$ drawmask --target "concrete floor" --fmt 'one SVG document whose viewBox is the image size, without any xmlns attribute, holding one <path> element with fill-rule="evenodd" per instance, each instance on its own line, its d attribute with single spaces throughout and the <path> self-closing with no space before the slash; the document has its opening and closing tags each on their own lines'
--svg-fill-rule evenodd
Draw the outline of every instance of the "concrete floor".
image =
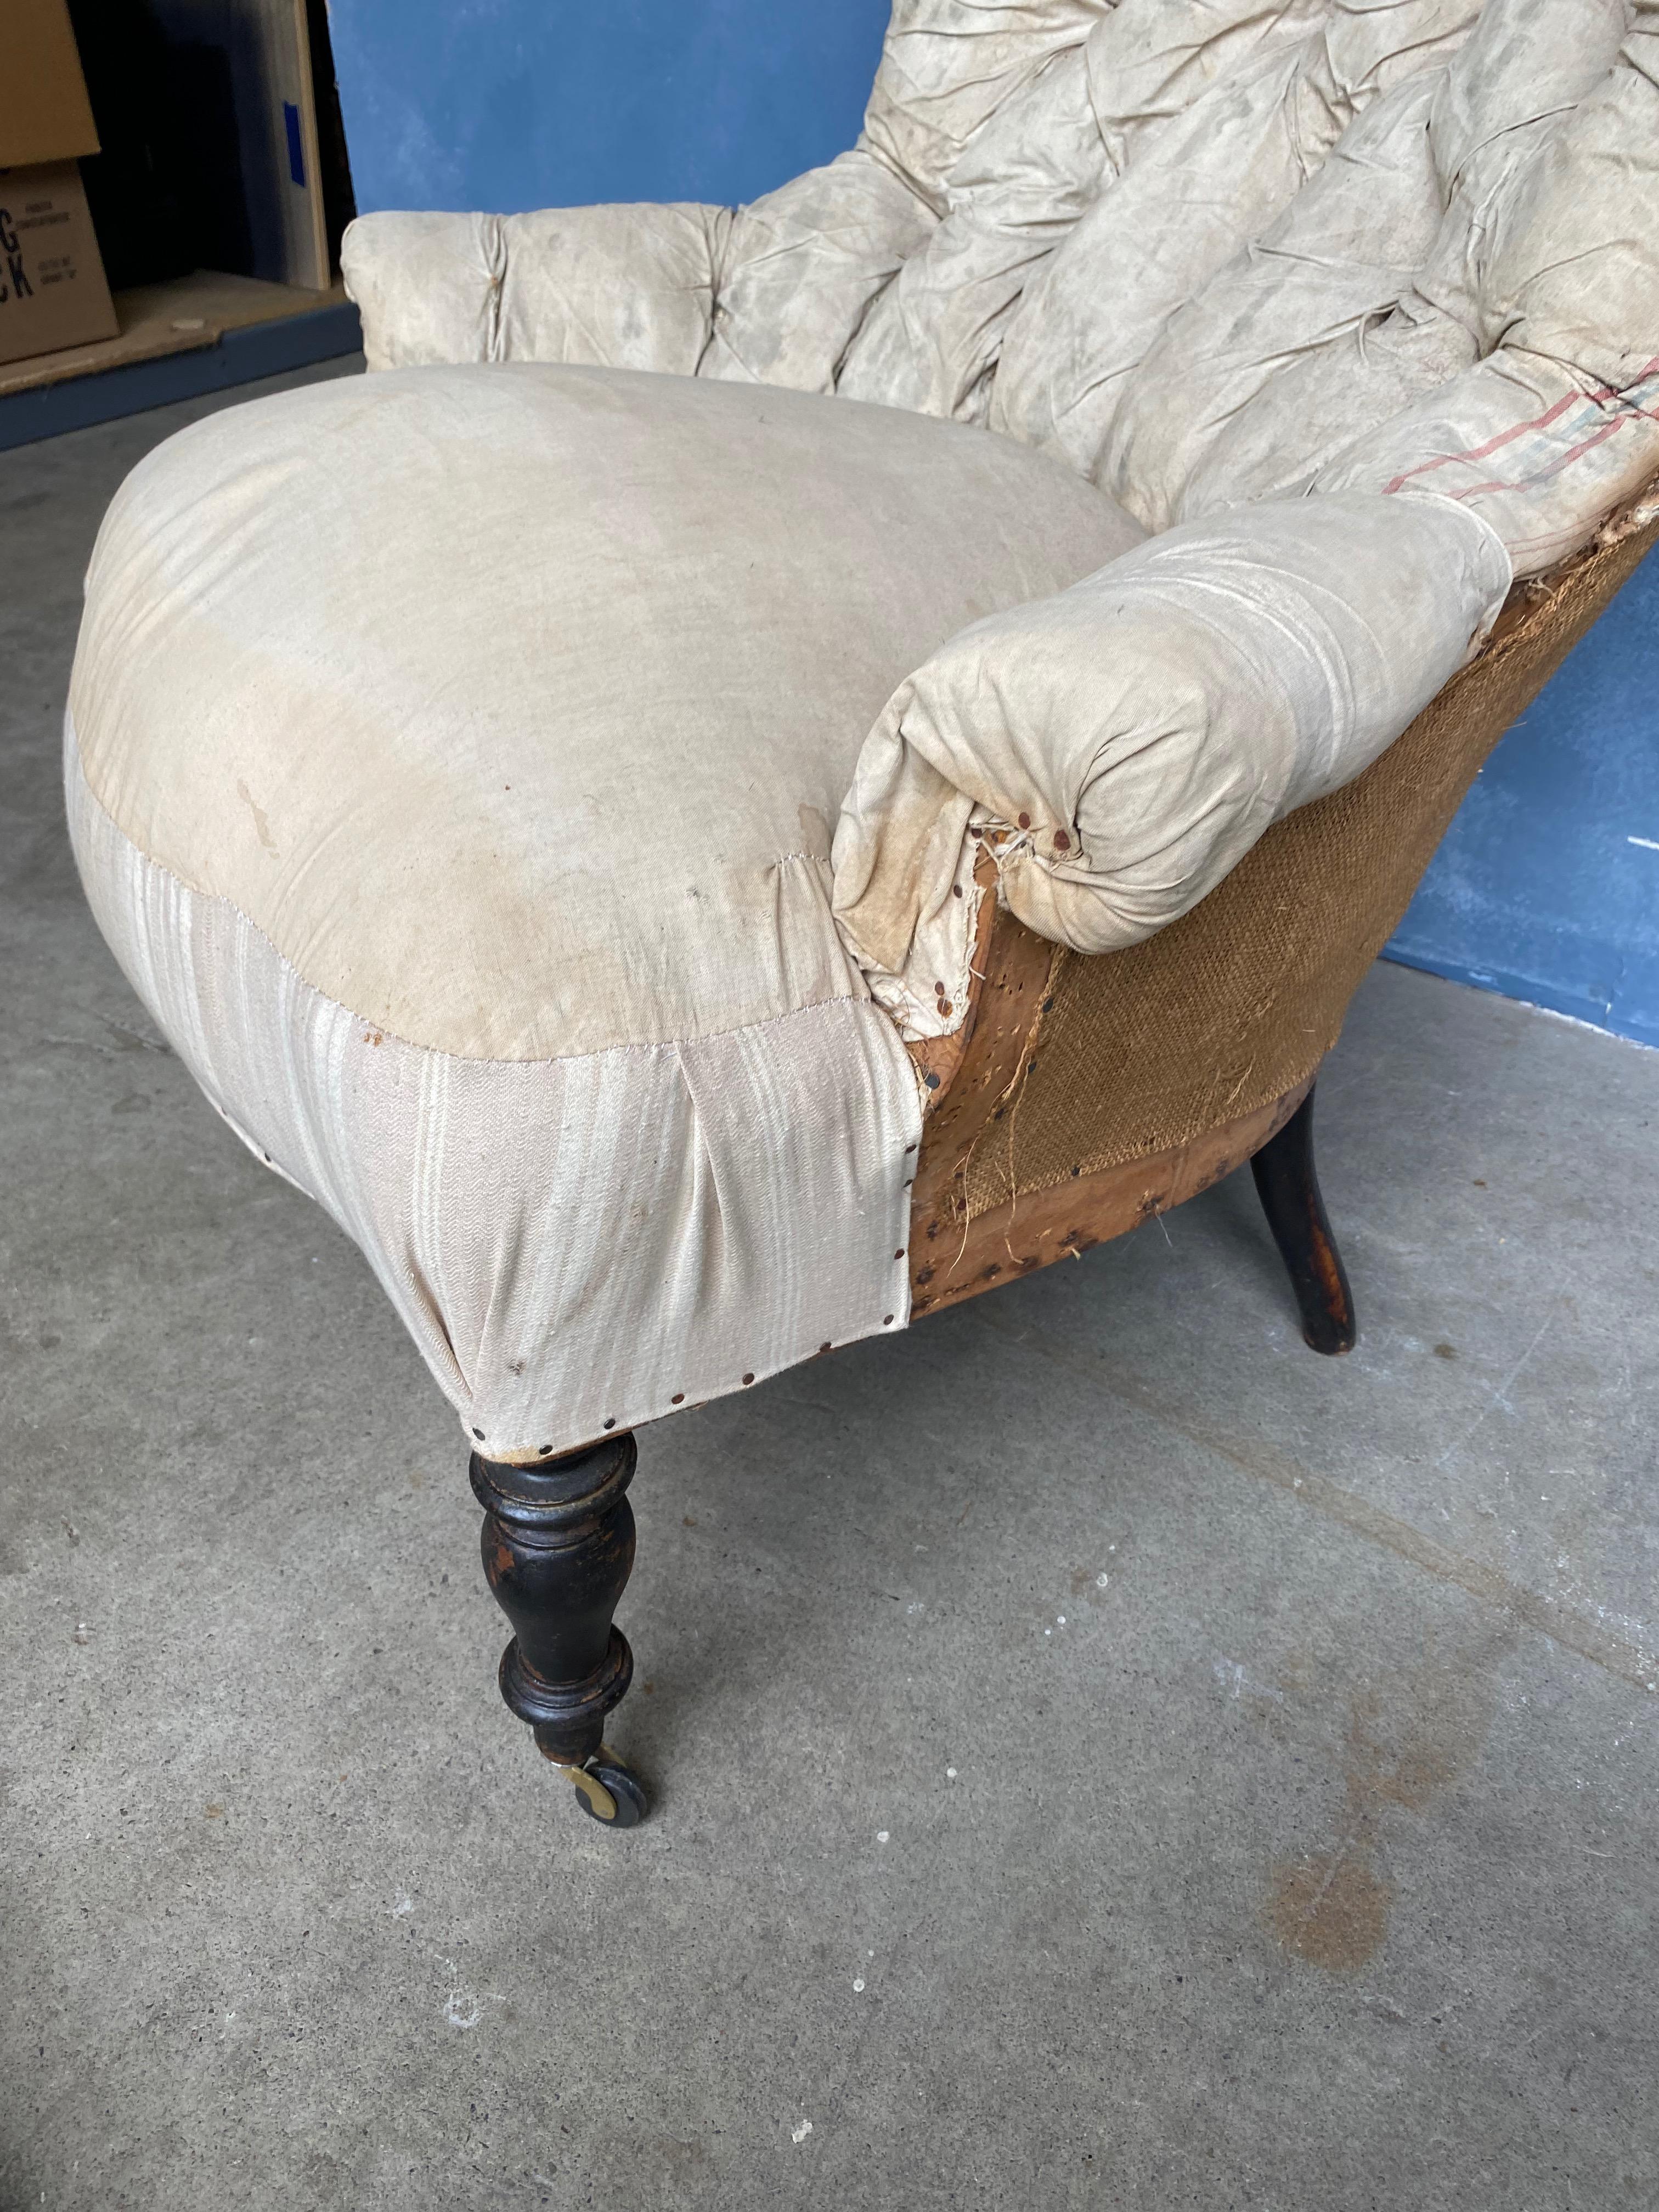
<svg viewBox="0 0 1659 2212">
<path fill-rule="evenodd" d="M 1326 1187 L 1361 1304 L 1360 1349 L 1333 1363 L 1304 1350 L 1246 1176 L 1114 1246 L 647 1433 L 636 1487 L 641 1561 L 623 1613 L 641 1668 L 615 1734 L 658 1787 L 653 1821 L 626 1838 L 590 1826 L 495 1698 L 501 1623 L 482 1584 L 459 1432 L 352 1248 L 237 1145 L 149 1029 L 82 907 L 60 822 L 56 745 L 83 562 L 101 507 L 128 466 L 204 402 L 0 458 L 0 1383 L 9 1445 L 0 1457 L 0 2208 L 605 2208 L 605 2212 L 1041 2206 L 1223 2212 L 1628 2212 L 1659 2203 L 1655 1906 L 1659 1896 L 1659 1513 L 1655 1509 L 1659 1055 L 1397 968 L 1373 973 L 1320 1091 Z"/>
</svg>

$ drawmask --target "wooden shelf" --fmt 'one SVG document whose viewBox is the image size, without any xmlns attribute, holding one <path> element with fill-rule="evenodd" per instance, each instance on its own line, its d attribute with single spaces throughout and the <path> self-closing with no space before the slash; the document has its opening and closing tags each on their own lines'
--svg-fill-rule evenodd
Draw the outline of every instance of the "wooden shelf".
<svg viewBox="0 0 1659 2212">
<path fill-rule="evenodd" d="M 220 272 L 200 270 L 179 279 L 114 293 L 113 300 L 120 327 L 116 337 L 0 365 L 0 398 L 80 377 L 216 345 L 227 331 L 277 321 L 344 303 L 343 289 L 338 283 L 320 292 Z"/>
</svg>

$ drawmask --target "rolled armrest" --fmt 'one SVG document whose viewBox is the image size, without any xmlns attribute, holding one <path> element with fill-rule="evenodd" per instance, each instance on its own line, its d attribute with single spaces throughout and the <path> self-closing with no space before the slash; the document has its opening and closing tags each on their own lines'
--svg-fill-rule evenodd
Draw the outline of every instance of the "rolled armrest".
<svg viewBox="0 0 1659 2212">
<path fill-rule="evenodd" d="M 1479 645 L 1504 601 L 1511 570 L 1503 544 L 1480 518 L 1439 497 L 1347 495 L 1244 508 L 1152 538 L 1063 593 L 990 618 L 958 633 L 898 689 L 866 741 L 834 840 L 835 915 L 875 995 L 912 1040 L 950 1033 L 968 999 L 978 853 L 995 855 L 999 896 L 1042 936 L 1090 954 L 1138 943 L 1197 904 L 1279 816 L 1352 780 L 1400 733 Z"/>
<path fill-rule="evenodd" d="M 346 290 L 360 308 L 370 369 L 442 362 L 538 359 L 693 374 L 709 340 L 717 269 L 733 216 L 732 210 L 695 204 L 644 204 L 547 210 L 514 216 L 422 212 L 383 212 L 359 217 L 345 233 L 341 258 Z"/>
</svg>

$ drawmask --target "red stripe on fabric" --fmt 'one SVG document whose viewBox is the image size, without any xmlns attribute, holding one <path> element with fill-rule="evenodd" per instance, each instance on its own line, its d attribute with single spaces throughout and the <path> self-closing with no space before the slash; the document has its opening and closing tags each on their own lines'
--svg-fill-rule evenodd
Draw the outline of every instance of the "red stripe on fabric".
<svg viewBox="0 0 1659 2212">
<path fill-rule="evenodd" d="M 1580 441 L 1556 460 L 1531 476 L 1516 480 L 1492 480 L 1457 491 L 1452 495 L 1460 502 L 1492 493 L 1524 490 L 1548 481 L 1575 460 L 1615 434 L 1632 418 L 1630 415 L 1622 415 L 1602 425 L 1594 434 Z"/>
<path fill-rule="evenodd" d="M 1603 385 L 1591 393 L 1574 392 L 1565 396 L 1540 416 L 1512 426 L 1481 444 L 1457 453 L 1436 457 L 1398 475 L 1383 488 L 1383 496 L 1396 493 L 1415 477 L 1437 471 L 1455 462 L 1466 462 L 1486 457 L 1527 432 L 1549 427 L 1565 410 L 1580 402 L 1598 405 L 1609 400 L 1620 403 L 1620 412 L 1596 434 L 1583 441 L 1559 462 L 1524 483 L 1540 483 L 1616 430 L 1625 422 L 1637 416 L 1659 421 L 1659 410 L 1644 407 L 1627 398 L 1659 369 L 1659 356 L 1654 357 L 1622 390 Z M 1488 491 L 1519 489 L 1516 484 L 1495 481 L 1453 495 L 1461 501 Z"/>
<path fill-rule="evenodd" d="M 1384 489 L 1385 495 L 1397 492 L 1414 477 L 1433 471 L 1456 462 L 1467 462 L 1483 458 L 1528 432 L 1547 427 L 1569 408 L 1582 402 L 1586 395 L 1576 391 L 1560 399 L 1540 416 L 1514 425 L 1480 445 L 1457 453 L 1439 456 L 1420 464 L 1396 477 Z"/>
</svg>

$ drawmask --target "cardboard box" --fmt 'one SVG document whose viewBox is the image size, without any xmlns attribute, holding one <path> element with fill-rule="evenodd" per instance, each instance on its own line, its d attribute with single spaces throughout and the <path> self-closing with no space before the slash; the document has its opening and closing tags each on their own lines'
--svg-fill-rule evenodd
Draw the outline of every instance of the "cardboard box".
<svg viewBox="0 0 1659 2212">
<path fill-rule="evenodd" d="M 112 337 L 117 334 L 118 320 L 105 277 L 76 161 L 67 160 L 0 172 L 0 363 Z"/>
<path fill-rule="evenodd" d="M 65 0 L 5 0 L 5 64 L 0 70 L 0 170 L 58 162 L 99 152 L 99 143 Z"/>
<path fill-rule="evenodd" d="M 7 64 L 0 72 L 0 363 L 115 336 L 118 327 L 76 159 L 100 149 L 65 0 L 7 0 Z"/>
</svg>

